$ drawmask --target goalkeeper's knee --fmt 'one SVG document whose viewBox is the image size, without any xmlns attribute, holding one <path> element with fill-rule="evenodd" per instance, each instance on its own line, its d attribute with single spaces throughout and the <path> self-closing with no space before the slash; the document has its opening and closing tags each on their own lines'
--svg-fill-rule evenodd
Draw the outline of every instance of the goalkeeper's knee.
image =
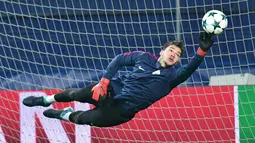
<svg viewBox="0 0 255 143">
<path fill-rule="evenodd" d="M 91 125 L 91 122 L 89 122 L 88 118 L 84 117 L 84 113 L 85 114 L 87 113 L 84 111 L 77 111 L 72 113 L 71 112 L 69 119 L 71 122 L 82 125 L 84 124 Z"/>
</svg>

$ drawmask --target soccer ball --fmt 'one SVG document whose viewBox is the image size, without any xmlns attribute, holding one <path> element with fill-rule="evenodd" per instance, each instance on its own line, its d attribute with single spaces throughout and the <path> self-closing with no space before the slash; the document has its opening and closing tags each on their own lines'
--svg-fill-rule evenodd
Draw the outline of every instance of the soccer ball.
<svg viewBox="0 0 255 143">
<path fill-rule="evenodd" d="M 228 23 L 226 15 L 222 12 L 218 10 L 212 10 L 208 11 L 203 17 L 202 22 L 203 29 L 208 33 L 215 34 L 213 35 L 218 35 L 222 33 L 226 27 L 227 27 Z"/>
</svg>

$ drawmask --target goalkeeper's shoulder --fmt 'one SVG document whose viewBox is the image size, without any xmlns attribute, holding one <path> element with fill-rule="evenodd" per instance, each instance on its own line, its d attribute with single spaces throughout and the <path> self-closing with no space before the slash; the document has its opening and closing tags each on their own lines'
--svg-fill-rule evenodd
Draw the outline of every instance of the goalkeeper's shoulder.
<svg viewBox="0 0 255 143">
<path fill-rule="evenodd" d="M 148 55 L 152 56 L 153 55 L 149 52 L 144 51 L 140 50 L 134 50 L 136 51 L 126 52 L 122 54 L 125 56 L 133 55 L 138 56 Z"/>
</svg>

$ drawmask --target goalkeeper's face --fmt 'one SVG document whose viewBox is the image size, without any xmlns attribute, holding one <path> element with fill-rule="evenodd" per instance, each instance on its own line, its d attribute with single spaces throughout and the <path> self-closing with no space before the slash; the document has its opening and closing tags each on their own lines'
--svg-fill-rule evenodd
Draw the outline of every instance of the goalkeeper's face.
<svg viewBox="0 0 255 143">
<path fill-rule="evenodd" d="M 159 59 L 161 66 L 166 67 L 167 67 L 177 64 L 180 59 L 182 50 L 178 47 L 175 45 L 169 45 L 168 47 L 163 50 L 161 50 L 160 55 L 160 59 Z"/>
</svg>

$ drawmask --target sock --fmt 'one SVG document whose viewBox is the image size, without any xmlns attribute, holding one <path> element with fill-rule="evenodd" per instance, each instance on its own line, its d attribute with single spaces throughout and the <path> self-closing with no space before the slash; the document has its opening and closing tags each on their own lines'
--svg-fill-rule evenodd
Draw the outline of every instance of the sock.
<svg viewBox="0 0 255 143">
<path fill-rule="evenodd" d="M 66 113 L 62 116 L 60 117 L 64 120 L 69 120 L 69 117 L 72 112 L 68 112 Z"/>
<path fill-rule="evenodd" d="M 52 96 L 47 96 L 44 98 L 46 103 L 49 104 L 56 102 L 55 97 L 54 99 L 54 95 L 50 95 Z"/>
</svg>

